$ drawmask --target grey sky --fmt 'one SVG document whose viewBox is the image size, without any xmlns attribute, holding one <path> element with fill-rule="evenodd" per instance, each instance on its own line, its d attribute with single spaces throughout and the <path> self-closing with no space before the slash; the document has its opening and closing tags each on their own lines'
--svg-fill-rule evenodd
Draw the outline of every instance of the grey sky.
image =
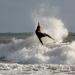
<svg viewBox="0 0 75 75">
<path fill-rule="evenodd" d="M 58 6 L 60 9 L 60 13 L 58 17 L 61 18 L 66 25 L 66 26 L 69 30 L 70 31 L 75 32 L 75 0 L 0 0 L 0 32 L 29 32 L 34 31 L 34 27 L 32 26 L 34 26 L 32 21 L 32 17 L 31 17 L 33 9 L 35 9 L 38 5 L 39 7 L 39 4 L 47 1 L 48 3 L 52 3 L 53 6 Z"/>
</svg>

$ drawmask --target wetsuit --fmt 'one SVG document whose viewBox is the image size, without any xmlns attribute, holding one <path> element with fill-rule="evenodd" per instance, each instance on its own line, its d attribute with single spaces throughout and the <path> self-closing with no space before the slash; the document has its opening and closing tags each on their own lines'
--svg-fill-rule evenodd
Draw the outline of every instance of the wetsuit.
<svg viewBox="0 0 75 75">
<path fill-rule="evenodd" d="M 41 39 L 41 38 L 46 36 L 54 40 L 52 37 L 45 33 L 43 33 L 41 32 L 39 23 L 38 21 L 38 25 L 37 28 L 35 32 L 38 38 L 42 45 L 43 45 L 43 43 Z"/>
</svg>

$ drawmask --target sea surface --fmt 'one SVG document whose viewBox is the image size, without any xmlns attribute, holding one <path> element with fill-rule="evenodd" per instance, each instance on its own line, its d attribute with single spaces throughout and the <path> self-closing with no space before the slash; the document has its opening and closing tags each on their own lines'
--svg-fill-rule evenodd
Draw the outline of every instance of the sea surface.
<svg viewBox="0 0 75 75">
<path fill-rule="evenodd" d="M 45 41 L 47 41 L 47 40 L 44 40 L 49 38 L 43 38 L 42 41 L 43 39 L 44 44 L 45 45 L 41 45 L 41 44 L 38 39 L 36 35 L 34 34 L 36 33 L 0 33 L 0 75 L 74 75 L 75 73 L 75 33 L 71 33 L 71 31 L 68 36 L 65 38 L 64 38 L 62 42 L 57 42 L 56 40 L 54 41 L 50 39 L 48 42 L 44 42 Z"/>
</svg>

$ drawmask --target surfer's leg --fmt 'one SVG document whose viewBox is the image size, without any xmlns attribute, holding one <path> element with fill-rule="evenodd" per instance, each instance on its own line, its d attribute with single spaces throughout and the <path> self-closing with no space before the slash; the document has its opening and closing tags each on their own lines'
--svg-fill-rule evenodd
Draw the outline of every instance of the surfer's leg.
<svg viewBox="0 0 75 75">
<path fill-rule="evenodd" d="M 54 40 L 51 36 L 45 33 L 44 32 L 44 36 L 46 36 Z"/>
<path fill-rule="evenodd" d="M 39 40 L 43 46 L 43 43 L 40 37 Z"/>
</svg>

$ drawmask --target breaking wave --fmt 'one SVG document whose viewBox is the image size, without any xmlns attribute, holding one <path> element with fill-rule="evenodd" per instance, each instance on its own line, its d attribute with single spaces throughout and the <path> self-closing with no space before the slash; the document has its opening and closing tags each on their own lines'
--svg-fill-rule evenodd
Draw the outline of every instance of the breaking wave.
<svg viewBox="0 0 75 75">
<path fill-rule="evenodd" d="M 63 22 L 59 19 L 55 17 L 50 15 L 50 16 L 46 14 L 49 10 L 50 9 L 46 9 L 42 7 L 42 10 L 41 7 L 39 11 L 37 10 L 36 12 L 32 13 L 36 15 L 33 15 L 33 19 L 35 23 L 34 25 L 36 26 L 34 26 L 36 29 L 37 22 L 39 21 L 42 28 L 42 32 L 45 32 L 50 35 L 55 39 L 54 41 L 46 37 L 44 38 L 42 38 L 44 45 L 41 45 L 38 39 L 34 33 L 31 37 L 30 37 L 26 39 L 19 39 L 13 38 L 11 42 L 7 44 L 0 44 L 0 59 L 3 60 L 13 62 L 19 63 L 30 64 L 42 64 L 40 63 L 44 64 L 42 63 L 51 64 L 75 64 L 75 41 L 71 42 L 72 43 L 66 42 L 68 43 L 63 43 L 63 39 L 67 37 L 68 35 L 68 31 Z M 38 11 L 39 13 L 39 14 L 37 13 Z"/>
<path fill-rule="evenodd" d="M 63 37 L 66 37 L 68 33 L 68 30 L 64 27 L 64 24 L 62 23 L 61 20 L 58 20 L 58 19 L 54 19 L 53 18 L 49 20 L 51 24 L 52 23 L 52 25 L 54 25 L 54 26 L 52 26 L 53 27 L 52 30 L 54 30 L 54 31 L 52 31 L 53 33 L 50 34 L 54 34 L 52 35 L 54 39 L 56 39 L 56 35 L 59 38 L 60 38 L 59 40 L 52 41 L 51 39 L 50 40 L 48 38 L 44 38 L 42 39 L 44 43 L 44 45 L 42 45 L 40 43 L 36 36 L 34 33 L 33 36 L 30 37 L 28 38 L 23 40 L 23 39 L 16 39 L 16 38 L 14 38 L 12 39 L 12 42 L 9 43 L 7 44 L 0 44 L 0 58 L 2 58 L 7 61 L 6 61 L 17 62 L 17 63 L 24 63 L 24 64 L 41 64 L 41 63 L 46 63 L 46 64 L 75 64 L 75 61 L 74 60 L 75 60 L 75 41 L 72 42 L 71 43 L 68 42 L 68 43 L 62 43 L 63 39 L 65 39 Z M 49 31 L 49 28 L 47 30 L 49 34 L 51 31 Z M 62 40 L 61 42 L 59 42 L 60 39 Z M 55 25 L 58 25 L 58 28 Z M 55 22 L 55 25 L 54 25 L 54 22 Z M 57 31 L 55 32 L 55 30 Z M 63 32 L 65 32 L 64 34 Z M 58 35 L 60 35 L 59 37 Z M 49 27 L 50 25 L 48 26 Z M 56 27 L 56 29 L 55 28 Z M 57 35 L 57 34 L 59 34 Z M 47 42 L 47 41 L 49 41 Z M 45 44 L 45 43 L 47 43 Z M 50 28 L 51 28 L 51 27 Z M 46 29 L 45 29 L 46 30 Z M 57 30 L 56 29 L 57 29 Z M 60 31 L 59 31 L 60 30 Z M 54 35 L 54 36 L 53 35 Z M 46 39 L 46 40 L 45 39 Z M 45 42 L 44 42 L 45 41 Z"/>
<path fill-rule="evenodd" d="M 75 60 L 74 62 L 75 56 L 75 49 L 74 45 L 75 47 L 75 43 L 74 41 L 70 43 L 50 43 L 52 44 L 47 46 L 43 46 L 38 42 L 37 38 L 34 36 L 34 38 L 32 37 L 30 37 L 26 40 L 23 40 L 13 39 L 11 43 L 7 44 L 1 44 L 0 47 L 0 57 L 6 57 L 3 59 L 8 61 L 20 63 L 31 64 L 39 64 L 43 63 L 52 64 L 75 64 Z M 35 40 L 32 39 L 35 39 L 37 40 L 37 42 L 35 42 Z M 28 44 L 27 40 L 28 41 L 28 39 L 30 42 Z M 31 41 L 30 40 L 32 40 L 34 41 Z"/>
</svg>

